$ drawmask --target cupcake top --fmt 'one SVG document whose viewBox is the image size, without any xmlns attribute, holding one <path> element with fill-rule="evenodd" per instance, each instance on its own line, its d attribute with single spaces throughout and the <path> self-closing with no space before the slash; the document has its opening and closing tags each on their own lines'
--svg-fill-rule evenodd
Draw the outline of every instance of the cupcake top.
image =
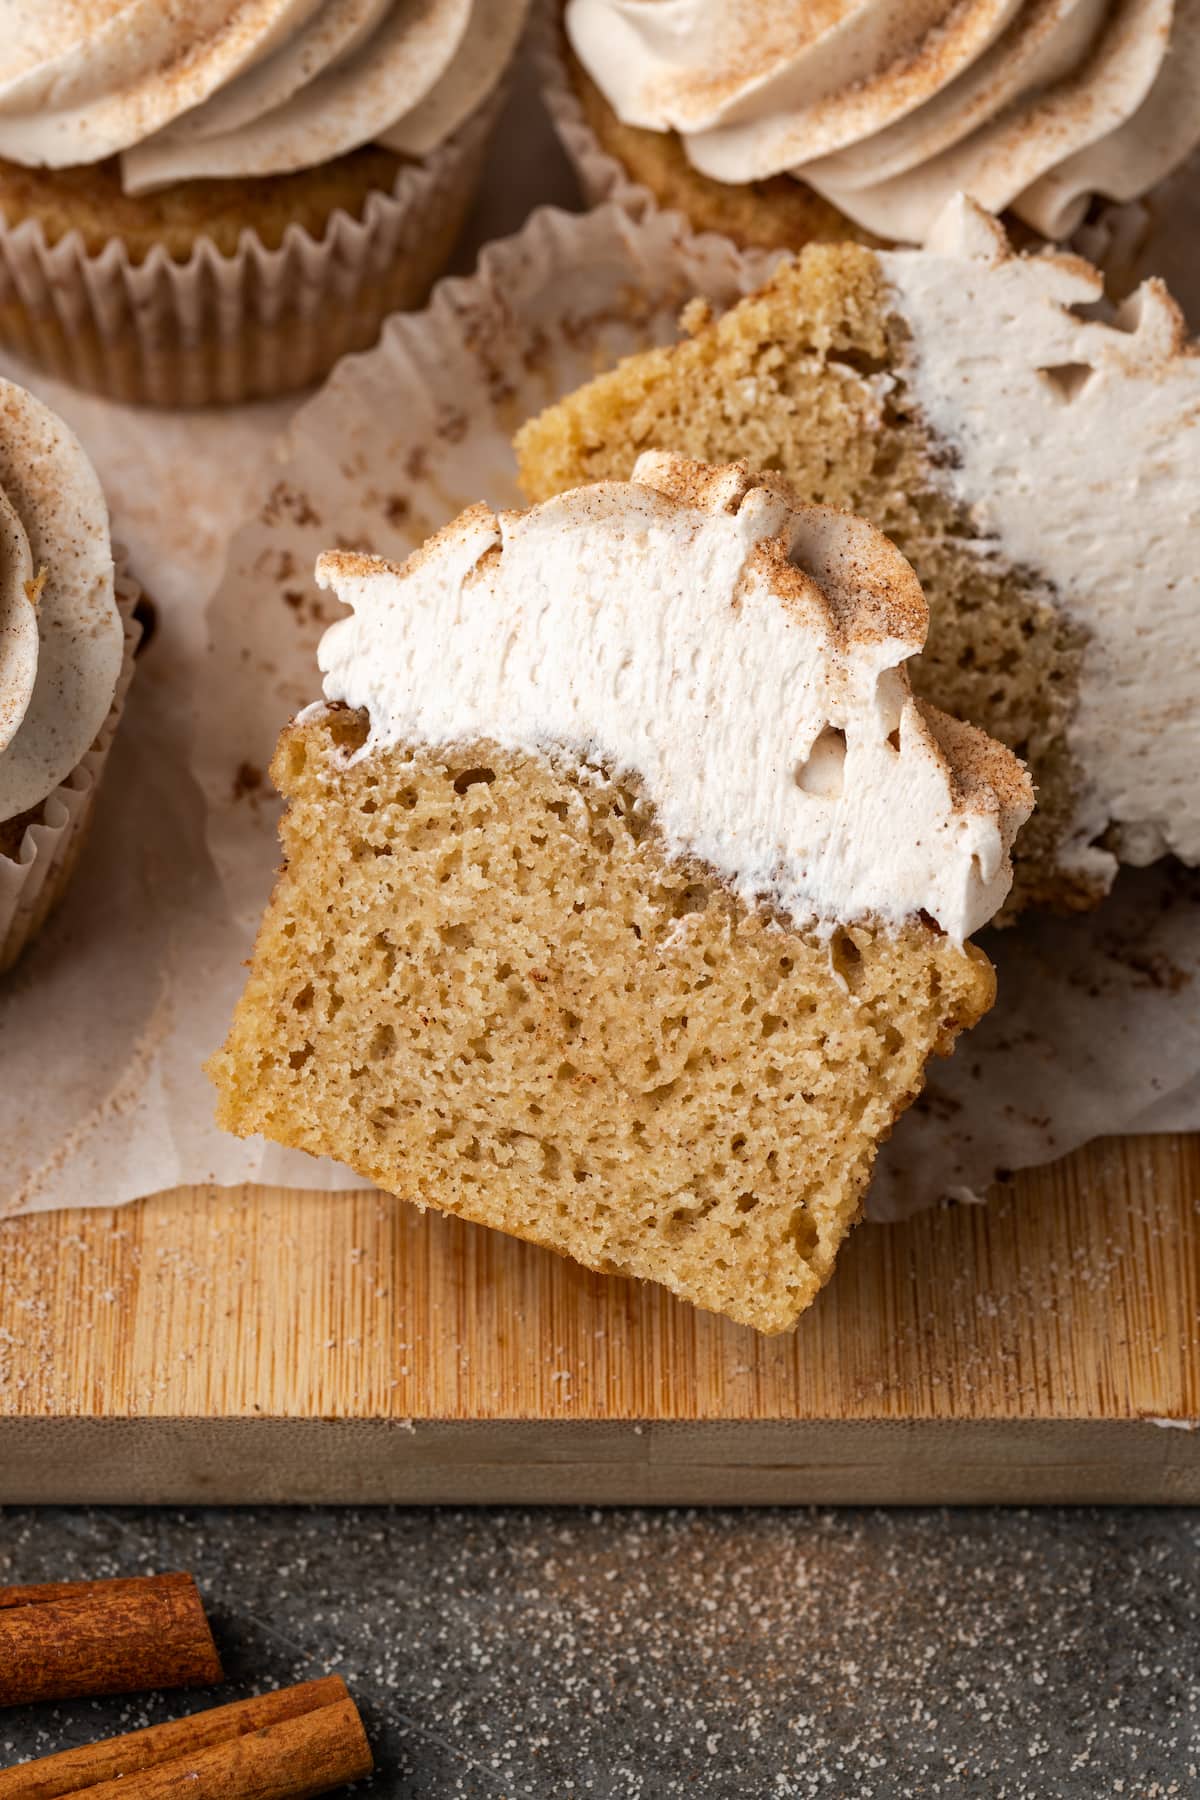
<svg viewBox="0 0 1200 1800">
<path fill-rule="evenodd" d="M 108 514 L 98 477 L 77 439 L 49 409 L 13 383 L 0 379 L 0 823 L 38 806 L 73 770 L 92 745 L 111 706 L 122 666 L 123 629 L 116 602 Z"/>
<path fill-rule="evenodd" d="M 336 552 L 320 558 L 316 577 L 354 611 L 327 631 L 319 652 L 327 699 L 367 710 L 371 730 L 362 755 L 379 745 L 495 743 L 509 749 L 578 755 L 639 776 L 670 848 L 702 859 L 749 903 L 765 902 L 800 923 L 876 918 L 897 924 L 924 911 L 959 942 L 996 912 L 1011 885 L 1010 843 L 1032 806 L 1030 782 L 1018 760 L 984 735 L 913 699 L 902 665 L 924 642 L 928 610 L 912 568 L 884 536 L 860 518 L 799 502 L 778 479 L 653 452 L 640 458 L 632 480 L 580 488 L 519 514 L 472 507 L 399 568 L 378 558 Z"/>
<path fill-rule="evenodd" d="M 922 242 L 949 195 L 962 190 L 995 212 L 1008 208 L 1051 239 L 1068 235 L 1080 224 L 1092 195 L 1131 200 L 1165 177 L 1200 141 L 1200 5 L 1196 0 L 845 0 L 568 0 L 567 28 L 576 53 L 624 123 L 681 134 L 689 159 L 700 172 L 731 184 L 787 173 L 800 177 L 862 227 L 891 240 Z"/>
<path fill-rule="evenodd" d="M 59 167 L 93 163 L 119 154 L 124 187 L 131 194 L 198 177 L 234 178 L 278 174 L 317 165 L 371 142 L 411 156 L 424 156 L 453 132 L 497 83 L 519 36 L 529 0 L 94 0 L 9 0 L 0 37 L 0 155 L 27 165 Z"/>
</svg>

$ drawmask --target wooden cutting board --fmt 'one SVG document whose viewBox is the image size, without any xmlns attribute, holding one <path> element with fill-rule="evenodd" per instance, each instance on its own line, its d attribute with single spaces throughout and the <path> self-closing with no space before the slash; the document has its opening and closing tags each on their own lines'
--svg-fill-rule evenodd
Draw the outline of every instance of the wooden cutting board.
<svg viewBox="0 0 1200 1800">
<path fill-rule="evenodd" d="M 1144 1137 L 1100 1142 L 1050 1168 L 1025 1174 L 986 1207 L 941 1207 L 900 1226 L 862 1226 L 844 1250 L 837 1275 L 793 1336 L 768 1340 L 700 1313 L 651 1287 L 592 1275 L 550 1254 L 368 1192 L 340 1196 L 268 1189 L 187 1189 L 120 1209 L 82 1210 L 0 1223 L 0 1501 L 281 1501 L 314 1500 L 662 1502 L 1200 1501 L 1200 1137 Z"/>
</svg>

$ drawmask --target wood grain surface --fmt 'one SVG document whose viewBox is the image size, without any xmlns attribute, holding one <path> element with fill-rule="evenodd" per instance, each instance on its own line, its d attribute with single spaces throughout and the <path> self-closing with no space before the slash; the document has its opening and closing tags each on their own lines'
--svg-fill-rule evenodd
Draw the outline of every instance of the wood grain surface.
<svg viewBox="0 0 1200 1800">
<path fill-rule="evenodd" d="M 121 1209 L 90 1209 L 0 1223 L 0 1499 L 268 1499 L 627 1500 L 1200 1499 L 1200 1138 L 1159 1136 L 1102 1141 L 1051 1167 L 1026 1173 L 986 1207 L 940 1207 L 899 1226 L 863 1226 L 850 1239 L 833 1282 L 791 1336 L 767 1339 L 692 1309 L 653 1287 L 593 1275 L 547 1253 L 372 1192 L 336 1195 L 265 1189 L 186 1189 Z"/>
</svg>

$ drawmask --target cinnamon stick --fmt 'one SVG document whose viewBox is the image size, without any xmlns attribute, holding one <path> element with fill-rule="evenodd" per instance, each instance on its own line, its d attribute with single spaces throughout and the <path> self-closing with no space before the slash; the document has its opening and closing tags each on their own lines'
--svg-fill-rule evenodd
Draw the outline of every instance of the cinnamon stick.
<svg viewBox="0 0 1200 1800">
<path fill-rule="evenodd" d="M 149 1689 L 213 1684 L 222 1680 L 222 1669 L 196 1585 L 191 1575 L 179 1573 L 158 1576 L 20 1587 L 0 1587 L 0 1706 Z"/>
<path fill-rule="evenodd" d="M 358 1712 L 341 1678 L 332 1677 L 273 1692 L 0 1771 L 0 1800 L 169 1800 L 292 1800 L 307 1800 L 370 1773 L 373 1761 Z"/>
</svg>

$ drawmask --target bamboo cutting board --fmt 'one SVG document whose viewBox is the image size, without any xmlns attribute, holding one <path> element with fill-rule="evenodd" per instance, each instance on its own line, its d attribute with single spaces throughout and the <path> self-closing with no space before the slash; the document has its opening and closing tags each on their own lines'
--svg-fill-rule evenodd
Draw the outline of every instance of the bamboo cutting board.
<svg viewBox="0 0 1200 1800">
<path fill-rule="evenodd" d="M 934 1209 L 901 1226 L 863 1226 L 851 1237 L 834 1280 L 792 1336 L 767 1340 L 698 1312 L 651 1287 L 595 1276 L 545 1252 L 372 1193 L 337 1195 L 263 1189 L 185 1189 L 128 1207 L 44 1215 L 0 1223 L 0 1501 L 280 1501 L 313 1500 L 660 1502 L 1200 1501 L 1200 1137 L 1104 1140 L 1049 1168 L 1027 1173 L 988 1206 Z"/>
</svg>

